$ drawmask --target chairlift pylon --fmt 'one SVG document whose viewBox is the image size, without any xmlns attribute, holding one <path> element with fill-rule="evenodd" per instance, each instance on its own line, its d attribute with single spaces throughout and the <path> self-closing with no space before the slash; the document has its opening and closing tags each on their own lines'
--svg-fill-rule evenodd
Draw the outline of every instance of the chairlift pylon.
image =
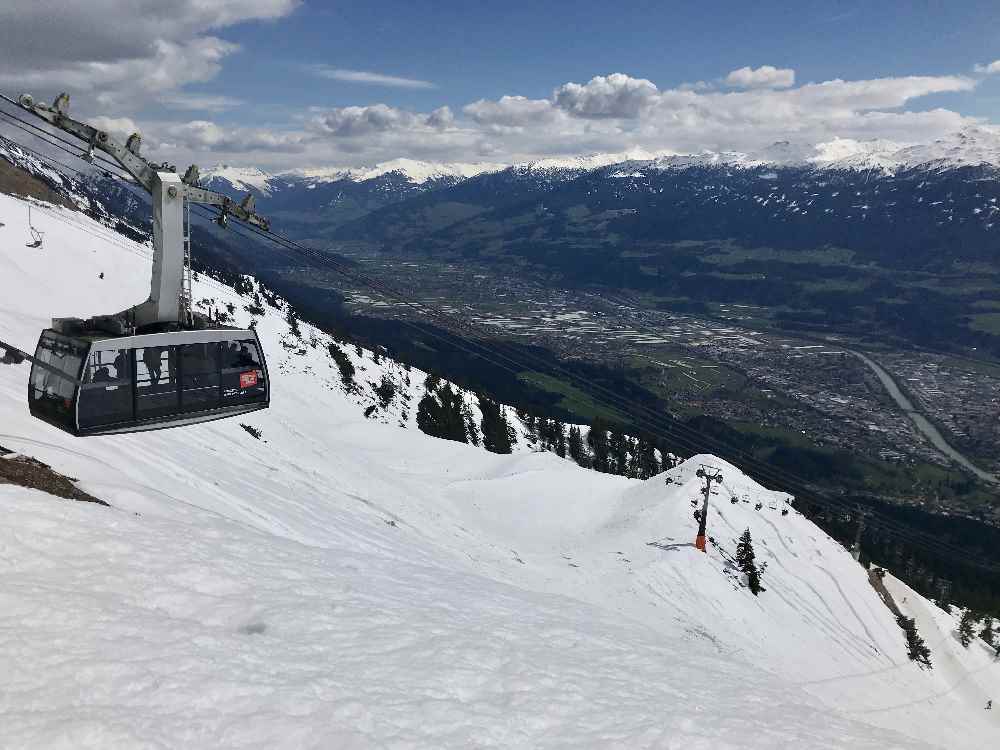
<svg viewBox="0 0 1000 750">
<path fill-rule="evenodd" d="M 29 202 L 28 207 L 28 226 L 32 241 L 26 244 L 26 247 L 31 248 L 42 248 L 43 242 L 44 232 L 38 231 L 33 225 L 31 217 L 31 205 Z"/>
</svg>

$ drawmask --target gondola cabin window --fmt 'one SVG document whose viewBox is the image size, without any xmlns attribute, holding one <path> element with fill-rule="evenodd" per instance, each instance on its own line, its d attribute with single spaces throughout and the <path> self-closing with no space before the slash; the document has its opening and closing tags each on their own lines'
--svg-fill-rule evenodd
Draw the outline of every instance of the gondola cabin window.
<svg viewBox="0 0 1000 750">
<path fill-rule="evenodd" d="M 133 392 L 131 366 L 131 350 L 127 349 L 93 350 L 87 363 L 81 388 L 79 407 L 79 422 L 82 427 L 89 427 L 126 421 L 133 419 Z"/>
<path fill-rule="evenodd" d="M 81 365 L 86 354 L 86 346 L 80 342 L 50 331 L 41 336 L 34 358 L 53 369 L 38 367 L 32 370 L 29 387 L 29 402 L 32 412 L 51 420 L 61 423 L 71 423 L 75 421 L 74 408 L 77 380 L 80 376 Z"/>
<path fill-rule="evenodd" d="M 222 346 L 222 371 L 223 399 L 230 403 L 262 398 L 267 394 L 260 354 L 255 341 L 247 340 L 226 342 Z"/>
<path fill-rule="evenodd" d="M 136 419 L 142 419 L 179 412 L 179 393 L 177 375 L 177 347 L 170 346 L 135 348 L 136 386 Z"/>
<path fill-rule="evenodd" d="M 183 411 L 196 411 L 217 406 L 220 401 L 220 375 L 219 368 L 220 344 L 215 342 L 184 345 L 180 347 L 182 388 L 181 398 Z"/>
</svg>

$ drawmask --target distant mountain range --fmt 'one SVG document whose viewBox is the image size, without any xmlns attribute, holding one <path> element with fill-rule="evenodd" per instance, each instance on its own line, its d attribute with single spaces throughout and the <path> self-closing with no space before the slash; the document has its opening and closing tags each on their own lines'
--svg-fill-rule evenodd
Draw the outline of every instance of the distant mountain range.
<svg viewBox="0 0 1000 750">
<path fill-rule="evenodd" d="M 363 168 L 345 167 L 298 169 L 271 174 L 254 167 L 219 165 L 202 170 L 202 184 L 237 197 L 249 192 L 257 197 L 260 210 L 269 214 L 277 226 L 301 239 L 324 244 L 336 238 L 336 228 L 390 206 L 430 193 L 444 192 L 470 181 L 499 188 L 499 183 L 518 183 L 511 197 L 523 195 L 525 185 L 532 182 L 538 190 L 579 178 L 588 172 L 605 179 L 635 178 L 660 179 L 657 174 L 687 172 L 698 167 L 755 172 L 767 179 L 772 170 L 794 170 L 798 174 L 830 172 L 863 173 L 866 180 L 915 170 L 939 173 L 969 167 L 1000 167 L 1000 133 L 988 128 L 970 128 L 926 144 L 903 144 L 885 140 L 863 141 L 840 139 L 818 144 L 779 141 L 756 153 L 706 151 L 690 154 L 641 150 L 546 159 L 514 165 L 490 163 L 443 163 L 398 159 Z M 454 194 L 441 194 L 442 201 L 450 201 Z"/>
<path fill-rule="evenodd" d="M 813 146 L 780 141 L 755 154 L 706 152 L 686 155 L 640 152 L 542 160 L 519 165 L 430 163 L 401 159 L 367 168 L 295 170 L 272 175 L 257 169 L 219 166 L 204 170 L 202 184 L 237 197 L 251 191 L 276 230 L 319 248 L 367 250 L 448 259 L 465 258 L 543 273 L 558 284 L 609 285 L 642 291 L 694 312 L 711 312 L 713 304 L 737 303 L 761 306 L 780 326 L 803 330 L 857 333 L 971 351 L 1000 351 L 1000 133 L 988 128 L 970 128 L 924 145 L 840 139 Z M 221 257 L 267 264 L 281 263 L 277 253 L 216 232 Z M 61 190 L 95 195 L 113 208 L 133 200 L 116 182 L 96 179 L 86 184 L 76 181 Z M 0 157 L 39 172 L 54 185 L 61 177 L 0 143 Z"/>
</svg>

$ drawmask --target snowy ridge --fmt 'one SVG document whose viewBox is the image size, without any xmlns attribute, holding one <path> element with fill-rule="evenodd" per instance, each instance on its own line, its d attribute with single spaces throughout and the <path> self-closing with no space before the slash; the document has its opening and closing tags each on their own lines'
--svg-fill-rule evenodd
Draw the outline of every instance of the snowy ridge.
<svg viewBox="0 0 1000 750">
<path fill-rule="evenodd" d="M 861 141 L 845 137 L 814 144 L 788 141 L 776 142 L 756 152 L 716 151 L 705 150 L 687 154 L 666 150 L 652 151 L 638 147 L 621 152 L 545 158 L 511 165 L 516 170 L 543 174 L 551 178 L 569 179 L 585 172 L 606 167 L 617 167 L 608 173 L 612 176 L 629 175 L 640 169 L 679 170 L 695 167 L 720 166 L 748 169 L 764 166 L 828 169 L 873 170 L 889 174 L 907 168 L 939 171 L 983 164 L 1000 167 L 1000 130 L 981 126 L 966 129 L 926 144 L 904 144 L 884 139 Z M 506 165 L 491 163 L 436 163 L 400 158 L 364 168 L 333 167 L 290 170 L 274 176 L 290 183 L 320 184 L 342 180 L 361 182 L 392 173 L 399 173 L 415 184 L 441 179 L 463 180 L 483 173 L 502 170 Z M 233 170 L 232 182 L 266 191 L 274 178 L 251 168 L 246 170 Z M 204 173 L 225 176 L 214 168 Z"/>
<path fill-rule="evenodd" d="M 478 163 L 435 163 L 403 158 L 398 158 L 368 167 L 336 167 L 299 169 L 282 172 L 275 176 L 291 181 L 302 181 L 308 184 L 319 184 L 344 180 L 361 182 L 377 178 L 386 174 L 397 173 L 405 177 L 414 184 L 422 184 L 432 180 L 451 178 L 465 179 L 484 172 L 502 169 L 504 165 L 486 162 Z"/>
<path fill-rule="evenodd" d="M 245 418 L 262 436 L 256 440 L 234 420 L 143 434 L 77 440 L 29 417 L 24 400 L 27 367 L 0 365 L 0 446 L 43 460 L 113 507 L 66 502 L 17 486 L 0 485 L 6 517 L 0 532 L 0 572 L 8 582 L 0 609 L 0 670 L 8 677 L 0 710 L 0 744 L 26 747 L 496 748 L 987 748 L 1000 731 L 1000 713 L 982 711 L 987 697 L 1000 695 L 1000 670 L 980 653 L 953 648 L 947 615 L 911 591 L 905 604 L 927 613 L 919 626 L 942 670 L 921 670 L 907 659 L 902 631 L 849 554 L 799 513 L 788 494 L 764 489 L 718 458 L 699 455 L 647 482 L 588 472 L 547 452 L 499 456 L 402 427 L 403 394 L 377 419 L 365 419 L 357 401 L 386 373 L 421 384 L 418 372 L 346 346 L 363 384 L 346 391 L 324 334 L 303 321 L 295 335 L 280 300 L 258 312 L 249 296 L 203 276 L 195 283 L 195 299 L 258 327 L 272 374 L 272 408 Z M 43 251 L 24 252 L 24 203 L 0 194 L 0 330 L 5 340 L 29 350 L 51 316 L 83 316 L 130 305 L 148 292 L 149 252 L 76 213 L 50 207 L 36 217 L 47 234 Z M 719 467 L 724 478 L 710 510 L 708 555 L 692 548 L 701 463 Z M 737 536 L 751 530 L 766 592 L 754 598 L 731 563 Z"/>
<path fill-rule="evenodd" d="M 273 187 L 272 182 L 273 176 L 255 167 L 236 167 L 223 164 L 218 164 L 200 171 L 200 181 L 202 185 L 211 186 L 213 180 L 219 180 L 229 184 L 233 190 L 246 192 L 252 189 L 266 196 L 272 195 Z"/>
</svg>

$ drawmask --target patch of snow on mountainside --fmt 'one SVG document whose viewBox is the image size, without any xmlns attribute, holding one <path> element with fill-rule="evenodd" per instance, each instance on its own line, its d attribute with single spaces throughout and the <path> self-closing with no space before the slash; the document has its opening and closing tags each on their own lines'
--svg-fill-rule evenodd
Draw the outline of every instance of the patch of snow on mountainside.
<svg viewBox="0 0 1000 750">
<path fill-rule="evenodd" d="M 637 147 L 623 152 L 613 153 L 599 153 L 587 155 L 548 158 L 524 163 L 517 166 L 524 166 L 534 170 L 564 170 L 576 172 L 583 172 L 610 165 L 630 161 L 647 161 L 659 158 L 672 156 L 676 153 L 670 150 L 650 151 Z"/>
<path fill-rule="evenodd" d="M 483 172 L 501 170 L 504 165 L 486 162 L 478 163 L 435 163 L 403 158 L 399 158 L 377 164 L 371 167 L 345 168 L 336 167 L 299 169 L 282 172 L 278 176 L 289 180 L 317 184 L 346 180 L 361 182 L 376 178 L 386 174 L 397 172 L 402 174 L 415 184 L 422 184 L 430 180 L 446 178 L 457 178 L 462 179 L 474 176 Z"/>
<path fill-rule="evenodd" d="M 896 142 L 883 139 L 875 139 L 864 141 L 846 138 L 837 138 L 831 141 L 820 143 L 815 146 L 815 154 L 806 160 L 819 167 L 862 170 L 871 169 L 887 173 L 893 173 L 902 163 L 895 155 L 905 146 Z"/>
<path fill-rule="evenodd" d="M 269 360 L 272 408 L 243 417 L 159 432 L 77 439 L 29 417 L 25 401 L 27 366 L 0 365 L 0 446 L 41 459 L 113 507 L 68 502 L 15 486 L 1 484 L 0 573 L 7 583 L 0 600 L 0 670 L 6 679 L 0 709 L 0 745 L 16 747 L 465 748 L 986 748 L 1000 732 L 1000 712 L 983 711 L 986 698 L 1000 696 L 1000 673 L 958 650 L 949 658 L 976 674 L 975 691 L 943 690 L 941 677 L 908 661 L 902 632 L 851 555 L 798 512 L 788 494 L 764 489 L 719 458 L 698 455 L 647 482 L 597 474 L 546 452 L 496 456 L 476 447 L 427 437 L 403 419 L 403 389 L 377 419 L 365 418 L 357 400 L 385 375 L 420 382 L 423 374 L 368 351 L 344 347 L 362 378 L 357 390 L 346 389 L 328 347 L 334 340 L 303 321 L 295 334 L 280 300 L 258 312 L 249 297 L 201 274 L 193 298 L 217 310 L 232 305 L 237 324 L 255 323 Z M 36 216 L 46 233 L 44 250 L 26 252 L 23 202 L 0 194 L 0 338 L 29 351 L 51 316 L 85 316 L 127 307 L 148 294 L 149 251 L 72 212 L 50 207 Z M 708 554 L 693 549 L 701 463 L 722 469 L 723 482 L 711 501 Z M 749 527 L 767 591 L 754 598 L 731 563 L 737 537 Z M 913 592 L 904 606 L 917 601 L 937 621 L 944 614 Z M 240 427 L 241 419 L 260 432 L 259 440 Z M 936 634 L 924 633 L 934 661 Z"/>
<path fill-rule="evenodd" d="M 929 143 L 910 146 L 901 149 L 894 156 L 907 166 L 943 170 L 964 166 L 976 166 L 984 164 L 1000 167 L 1000 128 L 981 126 L 966 129 Z"/>
<path fill-rule="evenodd" d="M 513 165 L 515 170 L 537 172 L 565 179 L 599 168 L 622 165 L 609 176 L 636 174 L 643 169 L 670 170 L 710 166 L 730 166 L 736 168 L 752 168 L 768 165 L 779 167 L 812 167 L 818 169 L 875 170 L 889 175 L 902 167 L 926 168 L 940 170 L 980 164 L 1000 165 L 1000 131 L 987 125 L 963 130 L 926 144 L 907 145 L 884 139 L 862 140 L 839 138 L 817 144 L 781 140 L 752 153 L 704 150 L 696 153 L 679 153 L 669 150 L 650 150 L 638 147 L 621 152 L 545 158 Z M 320 167 L 289 170 L 272 175 L 255 168 L 218 165 L 202 171 L 203 180 L 223 179 L 237 191 L 256 190 L 268 196 L 282 183 L 288 186 L 304 183 L 307 187 L 342 180 L 362 182 L 397 172 L 416 185 L 442 179 L 462 180 L 482 173 L 504 170 L 508 165 L 496 163 L 440 163 L 398 158 L 368 167 Z"/>
<path fill-rule="evenodd" d="M 273 176 L 255 167 L 236 167 L 223 164 L 219 164 L 212 167 L 202 170 L 200 174 L 200 180 L 203 185 L 210 186 L 213 180 L 222 180 L 229 184 L 233 190 L 246 192 L 252 189 L 264 195 L 270 195 L 273 189 L 272 182 Z"/>
</svg>

